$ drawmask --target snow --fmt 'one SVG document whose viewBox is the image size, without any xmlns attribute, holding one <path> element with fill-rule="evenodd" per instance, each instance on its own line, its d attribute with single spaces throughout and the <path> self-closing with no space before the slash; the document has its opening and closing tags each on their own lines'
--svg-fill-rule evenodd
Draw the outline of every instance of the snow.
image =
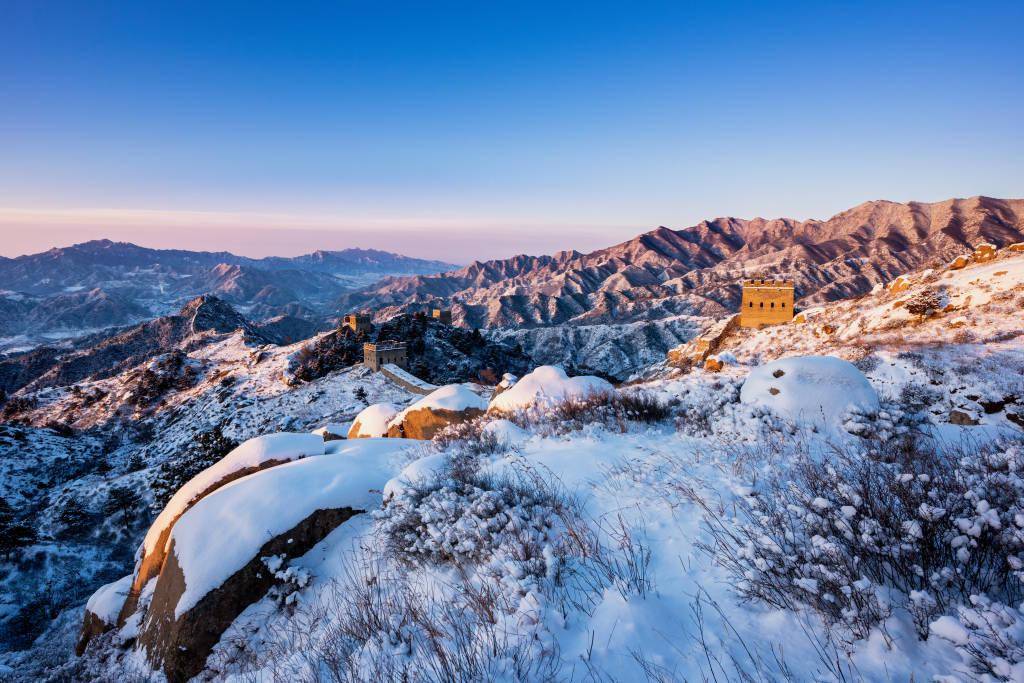
<svg viewBox="0 0 1024 683">
<path fill-rule="evenodd" d="M 506 446 L 516 446 L 530 437 L 528 432 L 512 422 L 506 419 L 499 419 L 490 422 L 483 427 L 482 433 L 492 437 L 499 443 Z"/>
<path fill-rule="evenodd" d="M 387 433 L 388 424 L 401 409 L 392 403 L 378 403 L 369 406 L 361 411 L 354 419 L 349 430 L 344 430 L 341 434 L 348 434 L 358 423 L 359 429 L 358 434 L 352 434 L 353 438 L 365 438 L 384 437 Z"/>
<path fill-rule="evenodd" d="M 428 481 L 442 471 L 448 462 L 448 456 L 442 452 L 417 459 L 405 466 L 397 476 L 388 481 L 383 490 L 383 495 L 385 500 L 404 493 L 410 485 Z"/>
<path fill-rule="evenodd" d="M 405 382 L 420 389 L 426 390 L 435 389 L 436 386 L 421 379 L 410 373 L 398 366 L 393 364 L 386 364 L 382 367 L 393 375 Z"/>
<path fill-rule="evenodd" d="M 610 383 L 598 377 L 584 376 L 568 377 L 562 368 L 555 366 L 541 366 L 520 379 L 509 389 L 495 397 L 490 404 L 490 409 L 497 411 L 510 411 L 538 404 L 544 405 L 569 399 L 578 399 L 601 393 L 609 393 L 615 390 Z"/>
<path fill-rule="evenodd" d="M 853 409 L 868 413 L 878 411 L 879 400 L 876 392 L 861 372 L 850 362 L 830 356 L 806 356 L 778 360 L 759 366 L 751 372 L 741 388 L 741 403 L 765 406 L 782 416 L 794 421 L 814 421 L 823 419 L 828 422 L 839 422 Z"/>
<path fill-rule="evenodd" d="M 389 424 L 398 424 L 410 413 L 424 409 L 460 412 L 468 409 L 487 410 L 487 402 L 474 391 L 469 384 L 450 384 L 442 387 L 410 405 L 393 417 Z"/>
<path fill-rule="evenodd" d="M 131 587 L 133 576 L 130 574 L 114 582 L 104 585 L 92 594 L 86 605 L 86 610 L 94 614 L 107 624 L 114 624 Z"/>
<path fill-rule="evenodd" d="M 346 436 L 348 433 L 348 427 L 344 424 L 330 422 L 312 431 L 313 434 L 323 437 L 327 435 L 338 436 Z"/>
<path fill-rule="evenodd" d="M 176 523 L 171 535 L 175 555 L 185 577 L 186 588 L 176 607 L 176 619 L 190 609 L 207 593 L 223 584 L 229 577 L 254 558 L 264 544 L 293 528 L 317 510 L 343 508 L 365 510 L 377 507 L 381 501 L 381 489 L 397 469 L 401 452 L 410 446 L 410 441 L 396 439 L 343 441 L 346 445 L 330 456 L 299 460 L 258 472 L 229 483 L 195 504 Z M 210 543 L 211 532 L 216 534 L 217 543 Z"/>
<path fill-rule="evenodd" d="M 324 454 L 324 442 L 321 436 L 305 433 L 279 433 L 252 438 L 237 447 L 216 463 L 201 472 L 183 486 L 171 499 L 150 528 L 143 543 L 145 554 L 152 553 L 161 534 L 188 506 L 194 498 L 229 475 L 243 469 L 257 467 L 268 461 L 286 461 Z"/>
</svg>

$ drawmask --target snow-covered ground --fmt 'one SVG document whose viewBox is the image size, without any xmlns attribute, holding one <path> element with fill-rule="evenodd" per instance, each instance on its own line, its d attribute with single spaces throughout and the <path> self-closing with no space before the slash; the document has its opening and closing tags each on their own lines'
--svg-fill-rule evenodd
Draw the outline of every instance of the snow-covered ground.
<svg viewBox="0 0 1024 683">
<path fill-rule="evenodd" d="M 754 680 L 1022 680 L 1024 616 L 1017 611 L 1024 554 L 1024 446 L 1022 442 L 1024 257 L 964 268 L 908 275 L 903 285 L 806 313 L 804 322 L 730 335 L 719 355 L 721 372 L 683 371 L 658 363 L 618 390 L 595 378 L 568 378 L 551 368 L 506 384 L 494 411 L 426 442 L 365 438 L 366 479 L 355 478 L 352 490 L 324 474 L 344 447 L 328 442 L 321 453 L 281 467 L 300 473 L 284 492 L 246 485 L 245 477 L 209 499 L 180 531 L 189 542 L 188 566 L 209 567 L 203 511 L 238 527 L 232 567 L 258 549 L 258 532 L 295 523 L 280 508 L 308 488 L 313 502 L 340 486 L 371 511 L 346 521 L 299 559 L 267 565 L 281 585 L 247 608 L 220 638 L 201 678 L 213 680 L 611 681 Z M 132 451 L 152 467 L 187 449 L 198 434 L 217 426 L 234 439 L 350 423 L 368 404 L 389 403 L 388 415 L 420 399 L 360 367 L 343 370 L 302 386 L 288 382 L 289 349 L 254 348 L 235 336 L 193 352 L 198 381 L 132 414 L 152 427 L 151 441 L 139 450 L 111 450 L 112 472 L 88 472 L 54 485 L 90 501 L 118 482 L 143 488 L 152 469 L 129 471 L 122 461 Z M 125 412 L 131 388 L 123 376 L 39 395 L 35 416 L 97 429 Z M 157 678 L 133 644 L 102 639 L 82 660 L 46 663 L 64 678 Z M 42 431 L 30 433 L 23 460 L 4 461 L 12 501 L 39 482 L 28 461 L 47 450 L 100 452 L 100 435 L 70 439 Z M 70 608 L 27 653 L 6 655 L 3 662 L 24 678 L 40 677 L 38 654 L 68 640 L 82 611 Z M 476 390 L 447 388 L 459 405 L 487 406 Z M 883 548 L 850 564 L 845 547 Z M 98 389 L 104 396 L 83 409 L 80 396 Z M 93 600 L 98 607 L 111 603 L 116 584 Z M 205 590 L 224 577 L 201 571 Z M 958 591 L 959 584 L 991 596 L 975 598 Z M 93 587 L 118 577 L 92 573 Z M 898 569 L 875 573 L 890 557 Z M 933 449 L 950 460 L 928 460 Z"/>
</svg>

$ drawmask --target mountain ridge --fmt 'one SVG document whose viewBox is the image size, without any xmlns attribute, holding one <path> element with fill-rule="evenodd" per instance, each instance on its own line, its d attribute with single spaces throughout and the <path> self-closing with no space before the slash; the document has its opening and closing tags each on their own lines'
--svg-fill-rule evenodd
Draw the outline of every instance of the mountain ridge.
<svg viewBox="0 0 1024 683">
<path fill-rule="evenodd" d="M 493 328 L 622 322 L 685 314 L 720 315 L 738 306 L 741 278 L 757 274 L 790 276 L 796 283 L 799 299 L 808 304 L 859 295 L 904 271 L 947 260 L 986 240 L 1001 246 L 1024 238 L 1024 199 L 1000 199 L 980 196 L 929 203 L 874 200 L 862 203 L 826 219 L 754 218 L 719 217 L 677 230 L 661 226 L 620 243 L 587 253 L 565 251 L 549 256 L 518 255 L 511 258 L 472 263 L 461 269 L 440 274 L 385 278 L 375 285 L 341 296 L 341 308 L 372 308 L 383 319 L 432 302 L 452 306 L 456 319 L 466 325 Z"/>
</svg>

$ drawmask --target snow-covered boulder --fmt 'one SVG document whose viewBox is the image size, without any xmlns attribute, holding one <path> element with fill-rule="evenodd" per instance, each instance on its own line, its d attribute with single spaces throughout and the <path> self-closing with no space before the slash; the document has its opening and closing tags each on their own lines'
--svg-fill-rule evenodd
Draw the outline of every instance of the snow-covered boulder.
<svg viewBox="0 0 1024 683">
<path fill-rule="evenodd" d="M 113 628 L 116 623 L 132 585 L 132 575 L 128 575 L 116 581 L 103 586 L 93 593 L 86 605 L 81 631 L 75 650 L 77 655 L 82 655 L 91 639 Z"/>
<path fill-rule="evenodd" d="M 447 425 L 468 421 L 483 414 L 487 407 L 487 402 L 465 384 L 453 384 L 442 387 L 409 406 L 400 412 L 389 422 L 387 436 L 394 438 L 399 437 L 428 440 Z"/>
<path fill-rule="evenodd" d="M 511 411 L 537 404 L 551 404 L 571 399 L 581 399 L 593 395 L 613 392 L 612 384 L 603 379 L 591 376 L 568 377 L 562 368 L 555 366 L 541 366 L 523 377 L 510 388 L 493 398 L 488 409 L 495 412 Z"/>
<path fill-rule="evenodd" d="M 377 403 L 369 406 L 361 411 L 353 421 L 347 433 L 349 439 L 364 438 L 375 438 L 387 436 L 388 424 L 400 410 L 396 405 L 389 403 Z"/>
<path fill-rule="evenodd" d="M 166 557 L 168 542 L 174 525 L 189 508 L 223 486 L 244 476 L 291 461 L 310 456 L 323 455 L 325 451 L 324 440 L 321 436 L 308 433 L 279 433 L 254 438 L 242 443 L 223 458 L 188 481 L 171 499 L 151 526 L 136 556 L 137 563 L 130 595 L 126 601 L 119 620 L 123 622 L 136 608 L 138 596 L 147 582 L 159 573 Z"/>
<path fill-rule="evenodd" d="M 529 438 L 529 433 L 514 423 L 506 419 L 500 419 L 487 423 L 482 430 L 483 434 L 493 438 L 499 443 L 505 446 L 514 446 L 519 444 Z"/>
<path fill-rule="evenodd" d="M 838 358 L 827 356 L 807 356 L 777 360 L 755 368 L 742 385 L 740 397 L 742 403 L 769 407 L 774 412 L 794 421 L 818 421 L 839 422 L 852 410 L 867 413 L 877 412 L 879 405 L 878 395 L 865 377 L 853 364 Z"/>
<path fill-rule="evenodd" d="M 302 459 L 258 472 L 218 489 L 190 507 L 179 519 L 170 533 L 167 558 L 161 570 L 138 639 L 151 666 L 162 670 L 169 681 L 184 681 L 199 673 L 222 633 L 248 605 L 263 597 L 276 580 L 264 561 L 267 557 L 290 559 L 303 555 L 347 519 L 381 503 L 380 490 L 398 467 L 396 460 L 407 443 L 385 440 L 354 440 L 327 457 Z"/>
<path fill-rule="evenodd" d="M 491 397 L 492 402 L 495 397 L 513 387 L 518 380 L 517 376 L 511 373 L 505 373 L 502 377 L 501 381 L 496 385 Z"/>
<path fill-rule="evenodd" d="M 348 426 L 340 423 L 328 423 L 312 431 L 312 433 L 321 437 L 326 441 L 344 438 L 348 432 Z"/>
</svg>

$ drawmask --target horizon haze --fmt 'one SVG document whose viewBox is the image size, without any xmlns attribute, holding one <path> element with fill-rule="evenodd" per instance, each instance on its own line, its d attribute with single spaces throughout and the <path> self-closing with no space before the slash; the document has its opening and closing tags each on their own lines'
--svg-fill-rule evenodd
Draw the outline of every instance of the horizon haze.
<svg viewBox="0 0 1024 683">
<path fill-rule="evenodd" d="M 846 7 L 800 3 L 778 6 L 589 5 L 586 14 L 567 3 L 506 7 L 452 4 L 374 6 L 318 2 L 300 12 L 270 5 L 148 3 L 85 7 L 77 3 L 8 3 L 0 32 L 0 146 L 0 254 L 11 256 L 101 237 L 158 246 L 232 251 L 252 256 L 365 246 L 456 262 L 606 246 L 661 225 L 678 229 L 715 216 L 821 218 L 871 199 L 930 202 L 956 196 L 1022 196 L 1024 140 L 1018 133 L 1024 61 L 1014 33 L 1024 9 L 1010 2 L 984 3 L 985 22 L 975 21 L 980 8 L 947 3 L 902 3 Z"/>
</svg>

